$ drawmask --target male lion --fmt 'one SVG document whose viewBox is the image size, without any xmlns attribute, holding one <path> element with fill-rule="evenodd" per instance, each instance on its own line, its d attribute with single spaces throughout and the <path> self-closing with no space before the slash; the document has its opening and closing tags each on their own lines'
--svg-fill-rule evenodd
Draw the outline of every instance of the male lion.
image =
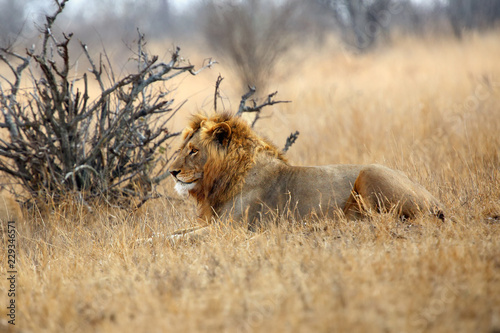
<svg viewBox="0 0 500 333">
<path fill-rule="evenodd" d="M 333 217 L 341 209 L 347 218 L 359 217 L 368 212 L 394 211 L 401 217 L 411 218 L 420 213 L 431 213 L 444 220 L 444 215 L 439 201 L 420 185 L 413 182 L 402 173 L 380 165 L 335 165 L 308 167 L 291 166 L 280 150 L 267 140 L 257 135 L 245 121 L 240 118 L 226 114 L 215 114 L 211 116 L 194 115 L 183 133 L 183 142 L 180 147 L 178 155 L 171 167 L 170 171 L 176 183 L 175 188 L 180 194 L 191 195 L 197 200 L 199 207 L 199 217 L 208 223 L 214 218 L 221 218 L 247 222 L 251 226 L 267 217 L 289 211 L 299 218 L 313 214 Z"/>
</svg>

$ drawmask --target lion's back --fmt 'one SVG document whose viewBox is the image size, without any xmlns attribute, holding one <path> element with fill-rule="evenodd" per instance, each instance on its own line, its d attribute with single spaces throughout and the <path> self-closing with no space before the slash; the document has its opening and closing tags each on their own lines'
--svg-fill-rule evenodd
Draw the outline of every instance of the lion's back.
<svg viewBox="0 0 500 333">
<path fill-rule="evenodd" d="M 282 214 L 288 211 L 300 218 L 314 213 L 320 215 L 332 216 L 339 209 L 343 209 L 351 193 L 352 187 L 363 165 L 335 165 L 303 167 L 285 165 L 278 163 L 279 167 L 273 167 L 271 163 L 261 168 L 250 178 L 240 194 L 230 207 L 236 218 L 246 214 L 250 221 L 260 219 L 264 216 L 273 216 L 275 212 Z"/>
<path fill-rule="evenodd" d="M 313 212 L 322 214 L 331 215 L 338 209 L 343 209 L 350 195 L 354 183 L 364 165 L 339 164 L 333 165 L 302 167 L 290 167 L 293 174 L 286 183 L 286 190 L 290 195 L 290 199 L 291 203 L 301 216 L 307 215 Z"/>
</svg>

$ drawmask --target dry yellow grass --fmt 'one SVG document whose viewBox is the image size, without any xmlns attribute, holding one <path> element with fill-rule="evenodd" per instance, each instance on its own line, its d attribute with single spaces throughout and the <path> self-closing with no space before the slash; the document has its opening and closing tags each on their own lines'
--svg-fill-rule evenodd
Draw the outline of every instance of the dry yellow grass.
<svg viewBox="0 0 500 333">
<path fill-rule="evenodd" d="M 401 40 L 390 47 L 365 56 L 351 57 L 334 48 L 314 54 L 280 81 L 270 84 L 281 92 L 279 97 L 295 101 L 266 111 L 273 114 L 272 121 L 261 121 L 257 129 L 281 145 L 291 130 L 300 130 L 301 136 L 288 155 L 294 164 L 363 163 L 377 162 L 403 170 L 442 200 L 452 218 L 443 224 L 431 218 L 403 223 L 386 214 L 355 222 L 323 220 L 304 224 L 286 220 L 270 227 L 259 237 L 249 240 L 252 235 L 244 230 L 219 225 L 205 242 L 172 246 L 158 238 L 152 245 L 136 243 L 135 239 L 148 237 L 153 233 L 167 233 L 194 222 L 195 206 L 175 197 L 167 181 L 161 189 L 165 197 L 149 203 L 135 214 L 103 208 L 92 215 L 80 207 L 69 204 L 46 216 L 27 216 L 24 221 L 17 221 L 17 307 L 16 328 L 34 332 L 192 332 L 200 331 L 261 332 L 498 332 L 500 328 L 500 62 L 499 33 L 467 37 L 466 41 L 442 40 Z M 187 85 L 179 86 L 179 96 L 192 96 L 191 107 L 206 106 L 213 90 L 186 78 Z M 0 293 L 0 307 L 7 307 L 6 256 L 2 255 Z M 3 224 L 0 252 L 6 254 L 7 238 Z M 7 317 L 3 314 L 0 330 L 8 330 Z M 222 66 L 204 82 L 211 88 L 212 76 L 224 70 Z M 184 115 L 175 121 L 182 127 Z"/>
</svg>

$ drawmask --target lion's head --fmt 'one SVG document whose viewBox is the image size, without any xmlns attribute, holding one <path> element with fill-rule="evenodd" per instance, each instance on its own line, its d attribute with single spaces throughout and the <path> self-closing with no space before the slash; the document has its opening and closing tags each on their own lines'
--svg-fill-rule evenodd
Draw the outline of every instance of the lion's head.
<svg viewBox="0 0 500 333">
<path fill-rule="evenodd" d="M 196 198 L 200 207 L 200 217 L 209 218 L 214 215 L 219 207 L 230 199 L 241 189 L 245 176 L 254 163 L 256 154 L 261 153 L 269 154 L 284 161 L 285 159 L 281 152 L 269 141 L 258 136 L 243 119 L 227 114 L 217 114 L 207 117 L 199 114 L 193 116 L 188 126 L 183 132 L 183 141 L 179 148 L 178 155 L 169 169 L 176 183 L 175 188 L 180 194 L 185 195 L 189 194 Z"/>
</svg>

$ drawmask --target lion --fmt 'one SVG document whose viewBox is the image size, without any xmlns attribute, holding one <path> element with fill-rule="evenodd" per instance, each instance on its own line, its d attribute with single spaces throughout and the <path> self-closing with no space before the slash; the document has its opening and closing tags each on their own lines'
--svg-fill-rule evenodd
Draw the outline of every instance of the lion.
<svg viewBox="0 0 500 333">
<path fill-rule="evenodd" d="M 176 158 L 170 168 L 171 175 L 175 181 L 175 188 L 179 194 L 193 196 L 198 203 L 199 217 L 206 226 L 216 219 L 246 222 L 251 227 L 257 225 L 264 220 L 285 212 L 292 213 L 295 218 L 303 219 L 311 215 L 333 217 L 343 215 L 348 219 L 356 219 L 375 212 L 395 212 L 400 218 L 413 218 L 420 214 L 433 214 L 444 221 L 444 211 L 440 202 L 422 186 L 412 181 L 404 173 L 379 165 L 364 165 L 340 164 L 321 166 L 294 166 L 289 163 L 282 152 L 270 141 L 256 134 L 244 120 L 228 113 L 205 116 L 198 114 L 193 116 L 187 128 L 183 131 L 181 144 Z M 183 236 L 186 232 L 177 232 Z"/>
</svg>

